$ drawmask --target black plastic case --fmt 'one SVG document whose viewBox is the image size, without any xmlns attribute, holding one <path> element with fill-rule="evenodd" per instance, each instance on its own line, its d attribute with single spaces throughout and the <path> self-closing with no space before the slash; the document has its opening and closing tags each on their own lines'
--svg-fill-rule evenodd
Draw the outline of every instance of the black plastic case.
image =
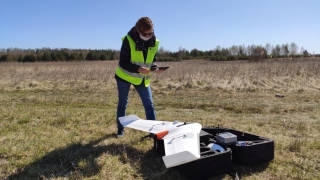
<svg viewBox="0 0 320 180">
<path fill-rule="evenodd" d="M 224 152 L 213 151 L 206 147 L 210 143 L 209 138 L 209 134 L 201 130 L 200 137 L 201 141 L 200 142 L 200 159 L 187 163 L 177 166 L 172 167 L 172 169 L 176 170 L 184 177 L 191 180 L 195 180 L 204 179 L 220 174 L 227 173 L 233 170 L 232 158 L 232 154 L 231 149 L 227 147 Z M 165 156 L 164 144 L 163 140 L 155 140 L 155 147 L 160 156 Z"/>
<path fill-rule="evenodd" d="M 269 138 L 264 137 L 248 133 L 226 128 L 210 127 L 212 128 L 203 128 L 202 130 L 208 133 L 207 138 L 211 139 L 208 141 L 214 141 L 214 137 L 217 133 L 228 132 L 233 133 L 231 134 L 237 135 L 237 141 L 242 143 L 238 143 L 234 145 L 228 146 L 232 151 L 232 162 L 233 162 L 239 165 L 253 165 L 258 164 L 269 161 L 273 159 L 274 159 L 274 140 Z"/>
<path fill-rule="evenodd" d="M 253 165 L 261 163 L 272 160 L 274 157 L 274 142 L 272 139 L 259 136 L 227 128 L 212 127 L 208 128 L 202 128 L 199 136 L 200 142 L 200 159 L 187 163 L 177 166 L 171 168 L 176 170 L 184 177 L 188 179 L 204 179 L 212 177 L 216 175 L 230 172 L 234 172 L 233 163 L 240 165 Z M 225 145 L 218 142 L 215 137 L 218 133 L 222 133 L 224 132 L 228 132 L 233 134 L 237 136 L 237 141 L 243 142 L 247 142 L 247 144 L 241 145 L 242 144 Z M 165 156 L 164 144 L 163 140 L 154 139 L 154 146 L 157 151 L 161 156 Z M 215 143 L 223 147 L 226 150 L 223 152 L 219 152 L 210 150 L 207 145 L 211 143 Z"/>
</svg>

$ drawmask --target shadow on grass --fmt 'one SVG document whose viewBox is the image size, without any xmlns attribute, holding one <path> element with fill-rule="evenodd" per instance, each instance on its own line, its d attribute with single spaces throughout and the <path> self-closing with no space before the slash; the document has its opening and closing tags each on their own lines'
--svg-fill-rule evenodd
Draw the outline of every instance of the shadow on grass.
<svg viewBox="0 0 320 180">
<path fill-rule="evenodd" d="M 48 179 L 57 178 L 80 179 L 89 178 L 100 173 L 103 167 L 99 165 L 96 160 L 98 158 L 103 154 L 108 154 L 119 157 L 120 162 L 124 164 L 129 163 L 133 168 L 134 166 L 142 179 L 167 179 L 184 180 L 185 178 L 180 176 L 178 172 L 174 170 L 165 168 L 161 158 L 153 148 L 152 148 L 146 152 L 142 152 L 134 148 L 129 144 L 119 144 L 99 145 L 100 142 L 109 138 L 115 138 L 115 134 L 110 134 L 86 144 L 79 144 L 81 143 L 72 144 L 64 148 L 58 148 L 20 170 L 15 174 L 11 175 L 6 179 L 11 180 L 20 180 Z M 250 176 L 252 174 L 263 171 L 267 168 L 269 163 L 266 163 L 252 167 L 235 165 L 235 169 L 240 177 Z M 227 174 L 222 174 L 211 178 L 219 180 L 222 179 L 226 179 Z M 143 141 L 149 140 L 154 141 L 151 139 L 147 139 Z M 135 175 L 129 174 L 133 177 Z"/>
<path fill-rule="evenodd" d="M 260 164 L 250 165 L 248 166 L 235 164 L 234 166 L 235 172 L 236 170 L 240 178 L 245 177 L 251 176 L 252 174 L 259 173 L 264 171 L 269 167 L 270 161 L 268 162 L 264 162 Z"/>
<path fill-rule="evenodd" d="M 97 162 L 96 159 L 105 153 L 117 156 L 122 163 L 129 163 L 137 169 L 137 170 L 144 179 L 183 179 L 175 171 L 167 170 L 163 164 L 161 159 L 153 148 L 146 152 L 141 152 L 129 145 L 123 144 L 97 145 L 102 141 L 108 138 L 115 138 L 115 134 L 110 134 L 96 140 L 92 141 L 87 144 L 79 144 L 81 143 L 72 144 L 64 148 L 59 148 L 50 152 L 46 155 L 24 167 L 14 174 L 11 175 L 6 179 L 11 180 L 23 180 L 48 179 L 57 178 L 80 179 L 88 178 L 93 176 L 99 174 L 102 168 Z M 140 162 L 138 167 L 136 162 Z"/>
</svg>

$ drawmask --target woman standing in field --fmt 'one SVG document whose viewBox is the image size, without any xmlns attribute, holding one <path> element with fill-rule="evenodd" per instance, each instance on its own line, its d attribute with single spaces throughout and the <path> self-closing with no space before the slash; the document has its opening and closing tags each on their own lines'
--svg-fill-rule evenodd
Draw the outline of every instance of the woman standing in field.
<svg viewBox="0 0 320 180">
<path fill-rule="evenodd" d="M 117 85 L 118 91 L 117 121 L 118 130 L 117 133 L 117 137 L 124 137 L 124 128 L 119 121 L 119 117 L 125 116 L 128 102 L 128 98 L 130 86 L 133 85 L 140 97 L 144 107 L 146 115 L 146 119 L 151 120 L 155 120 L 156 118 L 150 85 L 151 69 L 158 67 L 155 63 L 156 59 L 156 53 L 158 49 L 159 45 L 159 40 L 155 37 L 153 24 L 150 18 L 146 17 L 142 17 L 137 21 L 135 26 L 131 28 L 131 29 L 126 36 L 122 38 L 123 42 L 122 43 L 120 54 L 120 60 L 115 73 L 115 77 Z M 163 70 L 156 70 L 155 72 L 159 74 Z"/>
</svg>

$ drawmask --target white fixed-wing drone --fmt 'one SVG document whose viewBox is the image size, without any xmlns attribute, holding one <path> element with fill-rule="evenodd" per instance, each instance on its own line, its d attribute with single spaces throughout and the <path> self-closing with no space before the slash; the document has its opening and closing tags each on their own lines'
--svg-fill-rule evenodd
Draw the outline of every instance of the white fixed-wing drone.
<svg viewBox="0 0 320 180">
<path fill-rule="evenodd" d="M 151 120 L 144 120 L 135 115 L 127 115 L 129 116 L 119 117 L 120 122 L 124 127 L 128 127 L 139 130 L 155 134 L 155 135 L 158 140 L 162 139 L 164 140 L 165 154 L 162 158 L 166 167 L 168 168 L 190 162 L 196 160 L 200 158 L 200 150 L 199 135 L 202 128 L 202 125 L 198 123 L 190 123 L 174 121 L 174 122 L 163 121 Z"/>
</svg>

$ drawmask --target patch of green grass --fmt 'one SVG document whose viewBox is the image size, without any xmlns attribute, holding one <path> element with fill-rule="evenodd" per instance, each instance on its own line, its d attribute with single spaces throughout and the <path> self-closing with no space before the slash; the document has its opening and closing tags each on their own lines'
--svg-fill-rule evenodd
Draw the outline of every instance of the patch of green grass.
<svg viewBox="0 0 320 180">
<path fill-rule="evenodd" d="M 109 176 L 115 178 L 122 178 L 126 177 L 140 179 L 148 178 L 152 179 L 168 177 L 170 179 L 182 178 L 173 170 L 166 170 L 158 156 L 153 150 L 151 141 L 136 141 L 145 134 L 131 129 L 126 130 L 126 137 L 122 139 L 116 139 L 113 135 L 116 129 L 115 118 L 115 104 L 104 107 L 106 103 L 95 95 L 83 93 L 78 98 L 66 96 L 66 93 L 60 92 L 53 96 L 44 98 L 47 92 L 42 92 L 32 98 L 22 98 L 14 92 L 7 92 L 8 99 L 3 101 L 9 103 L 9 99 L 15 99 L 15 109 L 6 108 L 6 106 L 1 106 L 2 118 L 10 121 L 5 122 L 9 125 L 2 128 L 2 138 L 1 142 L 6 148 L 1 149 L 1 156 L 7 159 L 4 169 L 17 168 L 17 173 L 11 174 L 7 172 L 3 173 L 1 177 L 8 175 L 12 178 L 27 177 L 31 179 L 42 177 L 51 178 L 85 179 L 100 178 L 113 171 Z M 301 133 L 310 129 L 309 122 L 299 121 L 291 121 L 282 128 L 276 125 L 278 120 L 260 120 L 254 117 L 270 116 L 267 110 L 272 103 L 260 102 L 251 103 L 247 99 L 241 103 L 232 98 L 226 101 L 223 96 L 219 98 L 202 98 L 200 93 L 192 98 L 175 94 L 170 94 L 163 98 L 155 97 L 158 117 L 162 120 L 179 120 L 204 122 L 203 124 L 214 126 L 218 124 L 247 132 L 260 134 L 277 140 L 286 134 L 279 134 L 261 133 L 269 126 L 274 124 L 283 131 L 290 129 L 294 132 Z M 303 151 L 305 145 L 314 149 L 320 149 L 315 141 L 302 143 L 298 136 L 287 145 L 282 147 L 284 151 L 299 153 Z M 142 105 L 137 94 L 132 91 L 128 112 L 144 117 Z M 255 171 L 258 167 L 239 171 L 243 174 Z M 278 174 L 272 174 L 272 168 L 266 172 L 269 176 L 282 177 Z M 299 177 L 300 169 L 290 169 L 296 173 L 295 177 Z M 244 179 L 250 179 L 251 175 L 244 175 Z M 207 111 L 206 107 L 213 107 L 212 111 Z M 172 113 L 180 110 L 185 113 Z M 133 106 L 140 107 L 138 112 Z M 33 91 L 20 94 L 27 95 Z M 76 105 L 78 101 L 84 106 Z M 116 92 L 111 99 L 115 100 Z M 274 165 L 279 168 L 281 164 Z M 149 172 L 150 167 L 154 173 Z M 217 115 L 207 116 L 213 113 Z M 238 123 L 239 119 L 244 123 Z M 158 161 L 155 165 L 153 161 Z M 284 162 L 286 160 L 277 160 Z"/>
<path fill-rule="evenodd" d="M 301 140 L 299 139 L 297 139 L 291 142 L 290 143 L 287 148 L 289 151 L 294 152 L 301 152 L 301 151 L 303 144 Z"/>
</svg>

